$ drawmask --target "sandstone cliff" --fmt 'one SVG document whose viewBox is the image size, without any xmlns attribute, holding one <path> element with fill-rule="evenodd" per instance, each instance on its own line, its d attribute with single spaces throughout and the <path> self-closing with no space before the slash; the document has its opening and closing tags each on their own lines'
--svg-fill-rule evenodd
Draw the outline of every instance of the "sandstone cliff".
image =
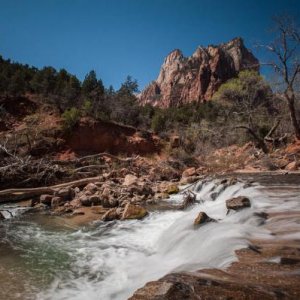
<svg viewBox="0 0 300 300">
<path fill-rule="evenodd" d="M 160 107 L 165 107 L 177 106 L 195 101 L 201 101 L 210 100 L 213 95 L 222 83 L 231 78 L 237 75 L 239 71 L 249 68 L 259 69 L 259 63 L 255 56 L 245 47 L 242 38 L 236 38 L 226 43 L 222 44 L 218 46 L 198 47 L 191 57 L 184 57 L 181 51 L 177 49 L 171 52 L 165 59 L 160 71 L 158 78 L 145 88 L 139 96 L 139 100 L 142 105 L 149 104 Z"/>
</svg>

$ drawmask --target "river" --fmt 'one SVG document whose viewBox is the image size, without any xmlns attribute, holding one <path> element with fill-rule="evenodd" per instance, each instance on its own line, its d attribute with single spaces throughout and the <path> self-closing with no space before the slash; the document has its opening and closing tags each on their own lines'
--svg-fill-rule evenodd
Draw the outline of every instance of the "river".
<svg viewBox="0 0 300 300">
<path fill-rule="evenodd" d="M 274 238 L 268 229 L 262 226 L 262 219 L 255 213 L 266 211 L 270 212 L 295 211 L 300 210 L 300 177 L 278 176 L 248 177 L 246 181 L 255 180 L 250 186 L 241 181 L 227 187 L 217 179 L 207 180 L 196 184 L 193 188 L 200 202 L 188 210 L 154 210 L 143 221 L 117 221 L 105 223 L 99 221 L 84 227 L 77 227 L 59 217 L 27 213 L 0 222 L 0 299 L 39 299 L 44 300 L 49 299 L 60 300 L 64 299 L 117 300 L 127 299 L 138 288 L 142 287 L 146 282 L 157 279 L 170 272 L 184 270 L 192 271 L 204 268 L 225 268 L 236 260 L 235 250 L 249 246 L 249 240 L 258 238 L 269 239 Z M 240 195 L 247 196 L 251 201 L 251 207 L 238 212 L 232 211 L 228 213 L 225 204 L 226 200 Z M 192 223 L 201 210 L 219 222 L 210 223 L 195 229 Z M 183 196 L 179 194 L 168 199 L 170 204 L 180 204 Z M 300 239 L 300 222 L 294 224 L 298 229 L 292 238 Z"/>
</svg>

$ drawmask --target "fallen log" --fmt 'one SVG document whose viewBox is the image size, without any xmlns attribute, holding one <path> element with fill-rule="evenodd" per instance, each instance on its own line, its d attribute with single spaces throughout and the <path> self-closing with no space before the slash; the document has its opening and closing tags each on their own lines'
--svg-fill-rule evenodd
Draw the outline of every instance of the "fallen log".
<svg viewBox="0 0 300 300">
<path fill-rule="evenodd" d="M 9 189 L 4 190 L 0 191 L 0 203 L 3 203 L 19 201 L 26 199 L 28 199 L 39 196 L 43 194 L 52 194 L 59 189 L 69 187 L 79 187 L 87 184 L 96 182 L 100 180 L 99 176 L 95 177 L 92 177 L 64 183 L 52 186 L 46 187 L 31 188 Z"/>
</svg>

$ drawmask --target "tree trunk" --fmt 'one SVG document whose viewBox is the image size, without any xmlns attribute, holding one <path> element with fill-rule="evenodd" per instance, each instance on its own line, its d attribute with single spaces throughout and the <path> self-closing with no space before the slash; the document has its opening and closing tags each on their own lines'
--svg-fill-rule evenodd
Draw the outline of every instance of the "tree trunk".
<svg viewBox="0 0 300 300">
<path fill-rule="evenodd" d="M 300 140 L 300 127 L 296 116 L 295 101 L 295 97 L 293 89 L 289 89 L 284 93 L 286 100 L 287 100 L 290 113 L 290 116 L 293 128 L 294 128 L 295 135 L 298 140 Z"/>
</svg>

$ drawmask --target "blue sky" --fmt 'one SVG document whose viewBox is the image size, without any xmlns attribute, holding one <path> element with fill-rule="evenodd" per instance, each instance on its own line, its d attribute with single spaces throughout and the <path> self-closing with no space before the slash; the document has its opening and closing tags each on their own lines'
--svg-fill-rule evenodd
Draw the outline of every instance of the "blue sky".
<svg viewBox="0 0 300 300">
<path fill-rule="evenodd" d="M 268 42 L 269 36 L 267 31 L 271 24 L 271 16 L 282 13 L 292 13 L 299 18 L 300 10 L 300 0 L 212 0 L 97 0 L 0 0 L 0 54 L 5 58 L 40 67 L 51 65 L 58 69 L 63 68 L 83 79 L 85 74 L 93 68 L 108 87 L 111 83 L 116 89 L 128 74 L 137 79 L 141 89 L 157 76 L 161 65 L 165 56 L 175 48 L 181 49 L 185 55 L 191 55 L 198 45 L 216 44 L 227 41 L 237 36 L 243 37 L 247 46 L 253 49 L 255 42 Z M 254 51 L 256 55 L 263 60 L 263 53 L 258 53 Z"/>
</svg>

